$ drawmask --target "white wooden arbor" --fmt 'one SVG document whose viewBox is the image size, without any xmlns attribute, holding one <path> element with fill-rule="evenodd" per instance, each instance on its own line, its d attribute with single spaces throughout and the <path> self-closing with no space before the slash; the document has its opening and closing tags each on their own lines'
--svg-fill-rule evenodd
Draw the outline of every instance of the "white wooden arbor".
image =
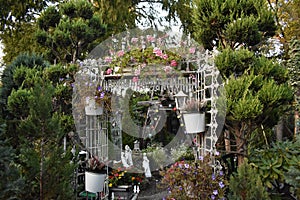
<svg viewBox="0 0 300 200">
<path fill-rule="evenodd" d="M 181 63 L 187 65 L 187 70 L 180 71 L 176 76 L 167 76 L 163 78 L 159 78 L 159 76 L 147 77 L 140 78 L 137 82 L 133 80 L 133 72 L 119 73 L 108 75 L 104 75 L 104 71 L 109 67 L 108 63 L 104 60 L 107 45 L 113 43 L 114 48 L 126 51 L 126 46 L 129 46 L 130 41 L 127 37 L 128 33 L 124 33 L 114 38 L 111 41 L 99 46 L 92 51 L 90 55 L 90 59 L 81 62 L 76 82 L 78 83 L 74 91 L 80 90 L 80 85 L 85 84 L 84 80 L 95 85 L 100 83 L 105 90 L 110 91 L 113 95 L 114 101 L 124 97 L 124 92 L 128 89 L 138 92 L 151 91 L 163 91 L 171 96 L 176 94 L 181 90 L 190 97 L 207 101 L 208 107 L 206 111 L 207 129 L 205 133 L 197 134 L 197 143 L 201 144 L 198 149 L 199 155 L 204 155 L 208 152 L 213 152 L 224 122 L 218 105 L 218 101 L 222 91 L 222 85 L 218 70 L 214 67 L 212 55 L 209 51 L 204 51 L 201 47 L 190 40 L 180 47 L 176 47 L 176 44 L 181 44 L 181 42 L 171 40 L 164 40 L 164 49 L 179 50 L 178 52 L 184 52 L 179 49 L 182 47 L 187 48 L 194 47 L 198 50 L 192 56 L 188 55 L 180 55 L 184 58 Z M 86 115 L 82 113 L 82 108 L 73 108 L 77 131 L 86 148 L 90 153 L 101 158 L 118 159 L 118 157 L 110 157 L 108 150 L 109 143 L 115 146 L 115 154 L 119 156 L 122 149 L 122 114 L 124 110 L 117 107 L 113 107 L 112 112 L 105 111 L 100 115 Z M 141 48 L 147 47 L 146 37 L 139 36 Z M 188 71 L 189 65 L 197 66 L 194 71 Z M 73 98 L 73 103 L 78 104 L 78 98 L 85 98 L 82 96 Z M 149 45 L 155 46 L 158 40 L 152 40 Z M 109 128 L 111 132 L 111 141 L 108 140 L 108 132 Z"/>
</svg>

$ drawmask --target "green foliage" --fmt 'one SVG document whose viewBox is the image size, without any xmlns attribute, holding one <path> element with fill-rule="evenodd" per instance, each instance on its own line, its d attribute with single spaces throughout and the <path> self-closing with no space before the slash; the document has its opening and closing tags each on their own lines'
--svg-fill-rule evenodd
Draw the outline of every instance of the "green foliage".
<svg viewBox="0 0 300 200">
<path fill-rule="evenodd" d="M 23 199 L 22 197 L 24 186 L 24 181 L 22 178 L 14 161 L 16 157 L 15 152 L 15 151 L 12 147 L 8 145 L 8 141 L 3 139 L 3 135 L 4 125 L 1 119 L 0 124 L 0 140 L 0 165 L 1 169 L 0 174 L 0 199 L 14 199 L 16 200 Z"/>
<path fill-rule="evenodd" d="M 12 114 L 15 118 L 22 119 L 28 116 L 29 112 L 29 104 L 31 93 L 31 91 L 27 89 L 21 89 L 17 90 L 13 90 L 11 94 L 8 98 L 8 109 Z"/>
<path fill-rule="evenodd" d="M 21 88 L 30 88 L 34 86 L 35 82 L 38 78 L 42 76 L 42 69 L 38 66 L 35 67 L 31 69 L 27 67 L 21 66 L 22 67 L 18 67 L 14 72 L 13 79 L 15 83 L 15 85 L 19 86 Z"/>
<path fill-rule="evenodd" d="M 290 167 L 288 171 L 286 172 L 284 176 L 285 176 L 286 183 L 290 184 L 292 187 L 291 191 L 299 200 L 300 196 L 300 168 L 298 164 L 298 167 L 293 167 L 295 166 Z"/>
<path fill-rule="evenodd" d="M 92 43 L 104 35 L 105 26 L 101 22 L 101 18 L 93 10 L 93 6 L 90 2 L 82 0 L 73 0 L 60 4 L 58 11 L 55 7 L 48 7 L 42 14 L 38 20 L 39 29 L 36 33 L 36 38 L 38 42 L 48 50 L 48 57 L 56 60 L 62 63 L 67 63 L 71 62 L 75 63 L 77 59 L 83 59 L 93 47 Z"/>
<path fill-rule="evenodd" d="M 286 83 L 288 76 L 288 72 L 282 65 L 275 61 L 261 56 L 258 56 L 246 49 L 233 50 L 228 47 L 216 56 L 215 61 L 216 67 L 220 69 L 220 73 L 226 83 L 225 85 L 227 109 L 226 122 L 225 121 L 226 127 L 236 139 L 237 151 L 246 150 L 247 148 L 247 144 L 251 144 L 250 138 L 255 138 L 254 135 L 263 132 L 261 131 L 255 131 L 262 128 L 268 129 L 274 126 L 285 111 L 288 110 L 289 106 L 293 98 L 293 92 L 291 87 Z M 243 160 L 239 159 L 239 164 Z"/>
<path fill-rule="evenodd" d="M 164 167 L 163 165 L 167 160 L 167 154 L 166 149 L 163 148 L 162 145 L 158 144 L 153 144 L 146 149 L 145 148 L 145 152 L 148 152 L 149 158 L 155 162 L 150 164 L 154 166 L 156 167 L 156 169 Z"/>
<path fill-rule="evenodd" d="M 247 70 L 254 65 L 255 60 L 254 55 L 254 53 L 243 48 L 237 51 L 233 51 L 229 48 L 227 48 L 222 51 L 222 53 L 215 57 L 215 64 L 218 69 L 223 77 L 224 78 L 226 78 L 233 74 L 235 74 L 239 75 L 243 73 Z"/>
<path fill-rule="evenodd" d="M 35 54 L 43 54 L 45 50 L 36 42 L 35 35 L 35 31 L 37 30 L 37 26 L 35 24 L 29 23 L 21 23 L 17 29 L 18 30 L 12 30 L 9 32 L 0 33 L 1 43 L 3 46 L 3 61 L 6 65 L 6 66 L 12 63 L 12 61 L 16 58 L 21 54 L 28 53 L 33 54 L 31 53 L 35 52 Z"/>
<path fill-rule="evenodd" d="M 211 49 L 215 46 L 224 48 L 229 47 L 233 49 L 243 45 L 251 47 L 258 45 L 264 38 L 274 35 L 276 28 L 275 23 L 273 19 L 271 10 L 269 10 L 265 1 L 263 0 L 243 0 L 239 1 L 225 0 L 196 0 L 194 2 L 192 15 L 193 19 L 193 25 L 194 37 L 203 44 L 205 48 Z"/>
<path fill-rule="evenodd" d="M 74 167 L 70 162 L 71 156 L 70 150 L 67 154 L 63 150 L 62 140 L 64 135 L 61 122 L 65 122 L 69 121 L 67 117 L 62 117 L 57 113 L 53 111 L 52 99 L 55 91 L 53 86 L 49 82 L 40 79 L 33 88 L 31 92 L 30 100 L 28 103 L 30 110 L 28 117 L 20 123 L 18 132 L 20 133 L 19 138 L 22 142 L 22 147 L 20 151 L 20 162 L 23 175 L 25 178 L 27 195 L 23 198 L 32 199 L 42 198 L 41 195 L 46 199 L 68 199 L 72 197 L 72 193 L 71 180 Z"/>
<path fill-rule="evenodd" d="M 285 41 L 290 41 L 295 36 L 298 40 L 299 38 L 299 31 L 300 17 L 299 19 L 300 13 L 299 8 L 300 4 L 300 0 L 295 0 L 291 1 L 279 0 L 281 1 L 277 1 L 273 2 L 276 3 L 274 7 L 274 11 L 275 10 L 278 17 L 278 21 L 279 19 L 281 23 L 282 21 L 284 25 L 282 28 L 282 36 L 283 34 Z"/>
<path fill-rule="evenodd" d="M 243 164 L 238 167 L 237 172 L 233 174 L 230 178 L 229 185 L 229 199 L 238 200 L 251 200 L 270 199 L 266 190 L 264 187 L 261 179 L 255 168 L 249 164 L 247 159 L 246 159 Z"/>
<path fill-rule="evenodd" d="M 249 76 L 245 74 L 235 79 L 231 78 L 225 86 L 227 97 L 227 108 L 228 116 L 233 120 L 237 120 L 237 121 L 249 119 L 254 119 L 262 114 L 263 104 L 259 101 L 259 97 L 252 91 L 255 87 L 256 79 L 260 79 L 260 76 L 251 75 Z"/>
<path fill-rule="evenodd" d="M 271 148 L 261 149 L 255 149 L 251 154 L 250 161 L 254 163 L 258 171 L 262 178 L 263 184 L 269 188 L 274 188 L 277 192 L 282 190 L 279 188 L 282 188 L 280 184 L 285 184 L 286 182 L 285 178 L 285 174 L 289 174 L 290 170 L 294 168 L 299 169 L 300 157 L 300 143 L 298 139 L 294 142 L 290 141 L 278 141 L 272 144 Z"/>
<path fill-rule="evenodd" d="M 40 18 L 37 21 L 38 26 L 42 29 L 45 30 L 50 29 L 48 28 L 53 27 L 57 26 L 61 18 L 61 14 L 56 10 L 55 6 L 50 6 L 42 13 Z"/>
<path fill-rule="evenodd" d="M 143 127 L 146 118 L 147 108 L 146 106 L 137 104 L 140 101 L 146 101 L 150 99 L 149 95 L 145 94 L 141 94 L 136 92 L 134 92 L 129 89 L 126 94 L 125 98 L 123 100 L 120 104 L 121 107 L 124 112 L 122 119 L 122 128 L 124 131 L 122 135 L 123 145 L 128 144 L 126 145 L 132 146 L 134 141 L 138 138 L 140 137 L 140 127 Z M 130 133 L 130 135 L 129 135 L 125 133 Z"/>
<path fill-rule="evenodd" d="M 168 191 L 168 195 L 167 199 L 178 199 L 182 200 L 187 199 L 221 199 L 225 197 L 225 191 L 227 187 L 227 182 L 224 175 L 222 171 L 214 171 L 210 164 L 211 160 L 209 155 L 202 160 L 199 160 L 195 162 L 183 161 L 179 161 L 175 163 L 169 167 L 161 171 L 160 173 L 163 177 L 160 183 L 160 187 L 165 187 Z"/>
<path fill-rule="evenodd" d="M 227 36 L 227 42 L 231 45 L 229 46 L 233 47 L 237 44 L 236 43 L 240 44 L 244 43 L 248 46 L 253 46 L 257 44 L 261 41 L 261 34 L 263 34 L 259 32 L 259 28 L 257 23 L 252 23 L 256 20 L 253 15 L 247 16 L 243 16 L 242 14 L 241 18 L 240 18 L 233 22 L 229 24 L 228 25 L 225 31 L 225 35 Z M 240 31 L 243 30 L 245 31 Z"/>
<path fill-rule="evenodd" d="M 184 143 L 182 144 L 178 147 L 174 148 L 171 148 L 171 154 L 172 160 L 178 161 L 183 160 L 192 160 L 196 159 L 194 157 L 193 151 L 191 147 L 187 147 Z"/>
<path fill-rule="evenodd" d="M 60 2 L 60 0 L 28 0 L 23 0 L 9 1 L 1 0 L 0 3 L 2 5 L 0 9 L 0 31 L 8 31 L 13 29 L 17 29 L 20 25 L 21 24 L 25 22 L 29 22 L 35 19 L 36 15 L 42 10 L 50 3 Z"/>
<path fill-rule="evenodd" d="M 9 65 L 4 69 L 1 80 L 2 80 L 3 85 L 0 96 L 1 101 L 0 102 L 0 106 L 1 104 L 3 118 L 7 118 L 8 117 L 7 108 L 7 104 L 8 98 L 14 88 L 16 90 L 23 84 L 22 80 L 25 80 L 28 72 L 25 68 L 32 69 L 38 66 L 42 67 L 40 68 L 44 68 L 49 65 L 41 56 L 34 54 L 30 54 L 24 53 L 26 54 L 21 54 Z M 22 77 L 23 74 L 26 77 Z M 15 76 L 15 71 L 17 71 Z M 32 75 L 32 72 L 29 73 Z M 22 69 L 17 69 L 20 68 Z"/>
</svg>

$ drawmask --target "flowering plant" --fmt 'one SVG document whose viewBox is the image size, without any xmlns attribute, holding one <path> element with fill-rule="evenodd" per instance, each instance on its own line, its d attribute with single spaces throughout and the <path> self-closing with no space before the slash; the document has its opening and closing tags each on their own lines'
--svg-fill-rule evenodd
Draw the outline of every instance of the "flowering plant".
<svg viewBox="0 0 300 200">
<path fill-rule="evenodd" d="M 207 104 L 207 102 L 203 100 L 200 100 L 193 98 L 189 99 L 188 99 L 184 105 L 183 108 L 184 111 L 204 111 L 205 108 Z"/>
<path fill-rule="evenodd" d="M 224 176 L 223 171 L 216 171 L 210 164 L 211 162 L 209 154 L 203 158 L 202 156 L 199 161 L 179 161 L 162 171 L 160 173 L 163 177 L 161 181 L 161 187 L 166 187 L 169 192 L 167 199 L 173 199 L 171 198 L 182 199 L 225 199 L 225 191 L 227 187 L 227 181 Z"/>
<path fill-rule="evenodd" d="M 182 69 L 186 70 L 192 68 L 193 71 L 195 63 L 193 58 L 196 56 L 197 47 L 188 45 L 187 42 L 178 41 L 178 39 L 167 34 L 163 35 L 158 34 L 161 36 L 154 36 L 150 35 L 144 36 L 140 36 L 130 39 L 126 36 L 117 39 L 114 41 L 122 41 L 122 48 L 116 50 L 115 44 L 109 51 L 110 54 L 103 59 L 109 67 L 104 73 L 108 75 L 114 72 L 123 73 L 129 72 L 131 76 L 134 74 L 133 81 L 138 81 L 139 76 L 144 75 L 160 75 L 173 74 Z M 188 64 L 186 63 L 186 59 L 188 60 Z"/>
<path fill-rule="evenodd" d="M 142 183 L 142 182 L 144 179 L 144 175 L 140 173 L 136 173 L 136 170 L 133 170 L 131 167 L 130 169 L 126 168 L 118 167 L 120 168 L 114 169 L 109 173 L 109 187 L 113 187 L 123 185 L 134 185 Z"/>
<path fill-rule="evenodd" d="M 92 172 L 103 172 L 105 171 L 106 173 L 106 166 L 108 166 L 109 162 L 107 159 L 100 159 L 96 156 L 93 156 L 87 160 L 87 166 L 86 170 Z"/>
<path fill-rule="evenodd" d="M 95 102 L 98 103 L 98 104 L 103 106 L 107 111 L 111 111 L 111 99 L 112 95 L 111 92 L 104 90 L 99 84 L 96 88 L 95 95 L 94 93 Z"/>
<path fill-rule="evenodd" d="M 131 73 L 135 75 L 133 79 L 134 81 L 138 81 L 138 76 L 143 75 L 143 76 L 148 75 L 155 75 L 160 74 L 158 75 L 168 74 L 176 72 L 178 66 L 181 60 L 180 56 L 170 51 L 164 50 L 157 47 L 148 47 L 144 49 L 138 48 L 131 49 L 130 51 L 126 52 L 122 50 L 118 51 L 112 60 L 108 59 L 111 67 L 117 68 L 116 72 L 124 73 L 125 69 L 129 68 Z M 106 72 L 106 74 L 113 72 L 109 69 Z"/>
<path fill-rule="evenodd" d="M 77 95 L 79 95 L 79 106 L 82 107 L 89 105 L 91 101 L 93 101 L 104 108 L 105 108 L 106 111 L 111 111 L 111 96 L 112 96 L 111 92 L 108 91 L 104 89 L 101 85 L 97 84 L 94 82 L 90 82 L 86 81 L 85 83 L 79 84 L 76 86 L 77 90 L 78 90 Z"/>
<path fill-rule="evenodd" d="M 177 55 L 174 53 L 170 51 L 163 50 L 157 47 L 148 47 L 144 49 L 135 48 L 130 51 L 125 53 L 122 49 L 116 54 L 114 59 L 112 60 L 111 65 L 121 67 L 121 70 L 129 65 L 133 67 L 136 67 L 142 64 L 159 64 L 167 66 L 176 67 L 181 58 Z"/>
</svg>

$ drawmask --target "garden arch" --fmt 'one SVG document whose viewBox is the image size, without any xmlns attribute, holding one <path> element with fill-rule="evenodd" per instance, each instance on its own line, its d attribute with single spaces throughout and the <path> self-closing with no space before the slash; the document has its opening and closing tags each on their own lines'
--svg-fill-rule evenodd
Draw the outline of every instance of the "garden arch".
<svg viewBox="0 0 300 200">
<path fill-rule="evenodd" d="M 224 103 L 221 79 L 219 75 L 219 71 L 214 67 L 213 60 L 213 53 L 206 51 L 195 42 L 187 37 L 169 34 L 150 33 L 125 32 L 109 39 L 98 46 L 90 53 L 89 58 L 80 63 L 80 68 L 75 77 L 74 93 L 73 100 L 73 113 L 75 120 L 77 132 L 87 151 L 94 156 L 104 159 L 109 159 L 109 144 L 114 145 L 116 154 L 119 155 L 122 150 L 122 117 L 124 110 L 114 104 L 125 98 L 125 92 L 129 89 L 138 92 L 160 91 L 163 97 L 173 98 L 180 91 L 185 93 L 188 98 L 192 98 L 204 100 L 209 105 L 206 110 L 207 123 L 205 132 L 193 135 L 197 137 L 196 144 L 200 144 L 197 150 L 199 155 L 203 155 L 209 152 L 213 152 L 224 123 L 225 108 Z M 136 67 L 142 64 L 138 59 L 134 61 L 127 61 L 126 66 L 120 72 L 117 63 L 113 64 L 115 56 L 128 53 L 132 51 L 136 46 L 142 52 L 149 47 L 152 49 L 160 49 L 162 53 L 170 51 L 182 59 L 176 61 L 182 67 L 174 66 L 177 68 L 176 73 L 170 73 L 162 77 L 161 71 L 156 69 L 163 67 L 164 71 L 166 72 L 165 64 L 155 63 L 152 65 L 148 61 L 147 66 L 154 67 L 155 70 L 151 69 L 145 77 L 140 74 L 136 75 Z M 84 108 L 87 98 L 94 97 L 96 89 L 100 86 L 102 91 L 109 92 L 112 102 L 111 109 L 106 109 L 86 114 Z M 162 105 L 161 98 L 148 103 L 162 110 L 168 109 Z M 185 124 L 182 119 L 180 110 L 176 110 L 176 112 L 181 124 Z M 112 138 L 109 140 L 108 135 L 110 129 Z M 90 108 L 96 108 L 95 102 Z M 180 129 L 186 130 L 183 125 Z"/>
</svg>

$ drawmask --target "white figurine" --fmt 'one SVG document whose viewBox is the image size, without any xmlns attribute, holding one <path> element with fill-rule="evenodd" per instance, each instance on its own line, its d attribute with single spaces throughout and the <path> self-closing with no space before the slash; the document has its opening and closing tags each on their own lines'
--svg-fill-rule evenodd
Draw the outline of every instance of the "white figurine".
<svg viewBox="0 0 300 200">
<path fill-rule="evenodd" d="M 126 161 L 129 166 L 132 166 L 133 165 L 132 156 L 132 151 L 128 145 L 126 145 L 125 148 L 125 155 Z"/>
<path fill-rule="evenodd" d="M 144 153 L 143 156 L 143 164 L 142 165 L 144 169 L 145 175 L 145 177 L 150 178 L 152 176 L 151 173 L 150 166 L 149 165 L 149 161 L 146 155 L 146 153 Z"/>
<path fill-rule="evenodd" d="M 121 160 L 123 167 L 127 168 L 128 167 L 130 166 L 127 164 L 126 157 L 124 152 L 121 152 Z"/>
</svg>

